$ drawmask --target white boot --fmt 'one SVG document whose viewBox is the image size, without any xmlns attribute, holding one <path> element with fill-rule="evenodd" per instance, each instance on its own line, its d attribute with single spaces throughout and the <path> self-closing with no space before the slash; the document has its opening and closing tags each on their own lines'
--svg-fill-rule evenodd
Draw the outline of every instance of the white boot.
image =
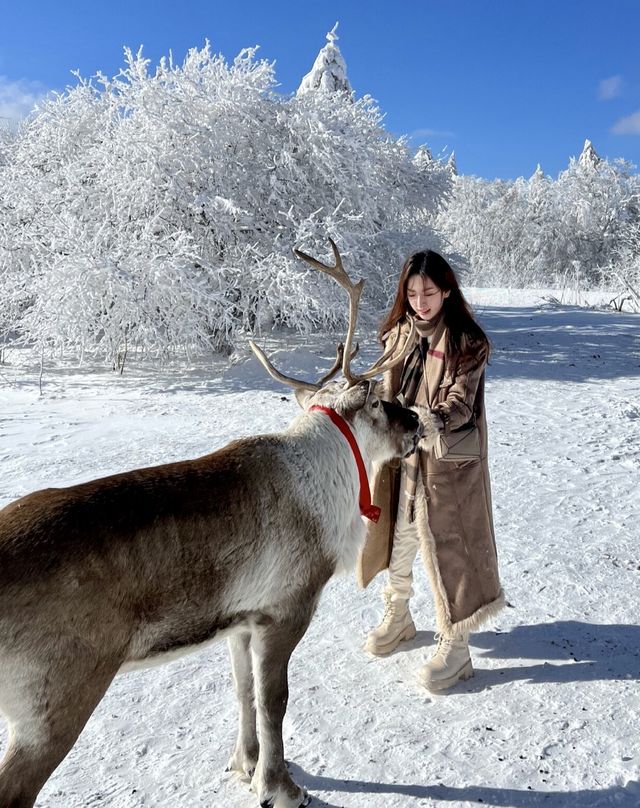
<svg viewBox="0 0 640 808">
<path fill-rule="evenodd" d="M 401 641 L 413 639 L 416 635 L 416 629 L 408 605 L 408 600 L 395 597 L 390 593 L 386 592 L 382 596 L 385 603 L 385 610 L 380 625 L 369 633 L 364 646 L 364 650 L 376 655 L 388 654 L 397 648 Z"/>
<path fill-rule="evenodd" d="M 459 681 L 468 679 L 473 676 L 473 668 L 470 656 L 468 642 L 468 635 L 457 635 L 447 636 L 437 633 L 438 645 L 434 654 L 428 663 L 421 668 L 418 674 L 418 678 L 421 684 L 432 692 L 439 692 L 450 688 Z"/>
</svg>

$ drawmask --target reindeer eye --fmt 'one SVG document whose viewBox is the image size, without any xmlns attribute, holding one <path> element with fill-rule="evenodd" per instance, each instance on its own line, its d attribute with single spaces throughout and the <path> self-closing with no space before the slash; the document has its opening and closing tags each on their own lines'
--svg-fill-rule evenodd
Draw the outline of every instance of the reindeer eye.
<svg viewBox="0 0 640 808">
<path fill-rule="evenodd" d="M 378 407 L 380 403 L 379 400 L 374 400 L 371 405 L 373 409 Z"/>
</svg>

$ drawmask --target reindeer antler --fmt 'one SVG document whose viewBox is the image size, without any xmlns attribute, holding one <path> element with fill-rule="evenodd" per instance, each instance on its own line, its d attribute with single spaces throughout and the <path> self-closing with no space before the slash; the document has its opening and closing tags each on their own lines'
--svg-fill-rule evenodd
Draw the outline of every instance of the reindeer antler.
<svg viewBox="0 0 640 808">
<path fill-rule="evenodd" d="M 401 335 L 401 327 L 399 323 L 396 329 L 396 334 L 393 343 L 383 354 L 383 355 L 366 370 L 357 376 L 358 379 L 369 379 L 386 371 L 394 367 L 408 355 L 414 347 L 414 337 L 416 330 L 415 321 L 412 319 L 409 333 L 406 338 L 402 348 L 396 356 L 393 356 L 400 341 Z"/>
<path fill-rule="evenodd" d="M 399 327 L 392 346 L 369 368 L 363 372 L 357 374 L 351 371 L 350 361 L 353 357 L 349 350 L 354 336 L 361 293 L 364 286 L 364 278 L 355 283 L 352 282 L 344 269 L 339 251 L 334 241 L 329 237 L 335 260 L 334 266 L 327 265 L 299 250 L 294 247 L 294 254 L 316 268 L 334 278 L 348 293 L 350 302 L 349 315 L 349 322 L 342 367 L 343 374 L 351 386 L 361 380 L 369 379 L 390 369 L 403 360 L 414 347 L 415 321 L 411 320 L 411 329 L 400 352 L 393 357 L 400 340 L 401 332 Z"/>
<path fill-rule="evenodd" d="M 314 392 L 321 388 L 321 383 L 313 383 L 295 379 L 291 377 L 286 376 L 276 369 L 259 346 L 251 339 L 249 342 L 251 348 L 258 359 L 272 377 L 276 380 L 293 387 L 295 389 L 299 389 Z"/>
<path fill-rule="evenodd" d="M 348 332 L 344 343 L 345 347 L 343 355 L 342 371 L 350 386 L 357 381 L 350 372 L 350 361 L 351 345 L 354 335 L 360 298 L 364 284 L 364 279 L 360 279 L 356 284 L 352 282 L 344 269 L 339 251 L 334 241 L 328 238 L 333 251 L 335 262 L 333 266 L 325 264 L 305 253 L 295 248 L 293 250 L 295 255 L 309 264 L 334 278 L 342 287 L 346 289 L 350 300 Z"/>
<path fill-rule="evenodd" d="M 276 380 L 298 389 L 306 390 L 314 392 L 318 390 L 338 373 L 343 363 L 344 346 L 342 342 L 337 346 L 336 359 L 331 369 L 316 382 L 309 382 L 295 379 L 283 374 L 275 368 L 261 348 L 252 340 L 249 340 L 249 344 L 258 359 L 272 377 Z M 352 360 L 360 349 L 357 343 L 350 357 Z"/>
<path fill-rule="evenodd" d="M 349 319 L 347 335 L 344 344 L 338 345 L 336 360 L 331 370 L 315 383 L 294 379 L 283 374 L 274 367 L 264 353 L 254 341 L 250 341 L 250 345 L 259 360 L 272 377 L 297 389 L 317 391 L 341 369 L 350 387 L 359 381 L 369 379 L 390 369 L 403 360 L 414 347 L 415 323 L 412 319 L 410 330 L 400 351 L 394 356 L 400 341 L 401 333 L 400 325 L 393 343 L 373 365 L 363 372 L 357 374 L 351 371 L 350 363 L 358 351 L 358 344 L 352 352 L 351 347 L 355 332 L 360 298 L 365 280 L 361 279 L 354 284 L 344 269 L 339 251 L 334 241 L 329 238 L 335 261 L 333 266 L 324 263 L 294 247 L 294 254 L 315 268 L 334 278 L 349 294 Z"/>
<path fill-rule="evenodd" d="M 337 353 L 335 362 L 331 369 L 320 379 L 319 383 L 321 387 L 334 377 L 341 368 L 343 363 L 344 350 L 345 346 L 341 342 L 337 347 Z M 357 342 L 349 358 L 353 359 L 357 354 L 359 350 L 359 345 Z"/>
</svg>

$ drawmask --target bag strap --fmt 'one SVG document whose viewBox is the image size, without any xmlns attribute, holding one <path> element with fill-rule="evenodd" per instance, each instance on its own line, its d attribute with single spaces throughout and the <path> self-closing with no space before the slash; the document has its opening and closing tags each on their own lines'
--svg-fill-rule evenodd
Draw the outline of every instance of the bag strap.
<svg viewBox="0 0 640 808">
<path fill-rule="evenodd" d="M 458 428 L 460 430 L 468 427 L 473 428 L 477 428 L 477 421 L 475 413 L 474 413 L 469 421 L 462 426 Z M 448 436 L 452 431 L 450 427 L 449 419 L 447 418 L 444 422 L 444 434 Z"/>
</svg>

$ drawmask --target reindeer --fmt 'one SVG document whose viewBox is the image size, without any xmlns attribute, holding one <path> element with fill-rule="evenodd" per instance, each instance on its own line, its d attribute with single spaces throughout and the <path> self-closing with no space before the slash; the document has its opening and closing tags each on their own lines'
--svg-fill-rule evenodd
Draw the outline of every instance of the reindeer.
<svg viewBox="0 0 640 808">
<path fill-rule="evenodd" d="M 69 751 L 117 673 L 165 660 L 227 636 L 239 709 L 239 733 L 228 766 L 250 782 L 261 807 L 296 808 L 311 800 L 289 777 L 283 754 L 282 724 L 288 697 L 287 669 L 290 656 L 307 629 L 324 585 L 337 570 L 352 568 L 366 530 L 359 505 L 372 516 L 355 459 L 359 450 L 367 466 L 412 453 L 422 433 L 416 413 L 378 399 L 372 378 L 405 357 L 412 345 L 397 343 L 364 373 L 351 371 L 352 344 L 363 281 L 351 284 L 334 243 L 335 266 L 328 266 L 297 250 L 296 255 L 337 280 L 350 293 L 349 331 L 330 372 L 314 384 L 280 374 L 256 343 L 250 345 L 271 376 L 293 387 L 303 411 L 283 432 L 240 439 L 205 457 L 130 471 L 65 488 L 48 488 L 23 497 L 0 511 L 0 709 L 9 721 L 9 742 L 0 769 L 0 808 L 30 808 L 47 779 Z M 330 381 L 341 368 L 346 382 Z M 355 449 L 344 438 L 350 432 Z"/>
</svg>

